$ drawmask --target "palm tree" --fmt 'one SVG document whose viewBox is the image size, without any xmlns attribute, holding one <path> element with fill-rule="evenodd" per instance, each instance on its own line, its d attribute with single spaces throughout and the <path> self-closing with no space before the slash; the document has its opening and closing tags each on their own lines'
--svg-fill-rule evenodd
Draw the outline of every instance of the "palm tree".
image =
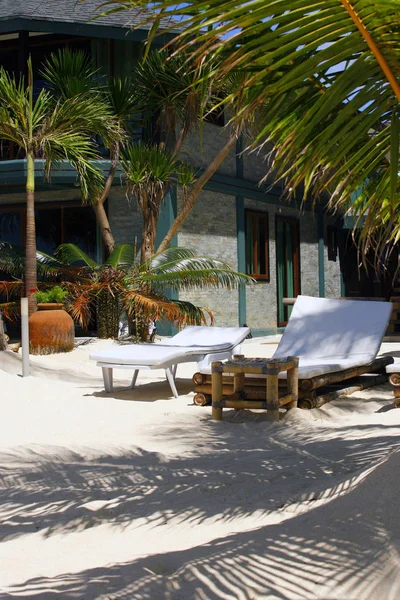
<svg viewBox="0 0 400 600">
<path fill-rule="evenodd" d="M 86 328 L 94 309 L 97 314 L 99 337 L 118 337 L 118 329 L 121 313 L 125 310 L 134 326 L 140 340 L 146 339 L 149 321 L 164 319 L 171 321 L 177 326 L 205 323 L 207 319 L 212 323 L 214 319 L 212 312 L 206 308 L 198 307 L 189 302 L 167 298 L 165 292 L 172 290 L 188 290 L 210 288 L 232 289 L 253 281 L 251 277 L 234 271 L 227 262 L 197 256 L 192 250 L 181 248 L 171 248 L 152 257 L 145 264 L 137 265 L 135 246 L 126 244 L 118 245 L 104 263 L 98 264 L 75 244 L 64 244 L 58 247 L 54 257 L 37 250 L 37 270 L 40 280 L 37 288 L 45 290 L 56 282 L 69 291 L 69 310 L 76 321 Z M 25 257 L 23 247 L 0 241 L 0 269 L 12 277 L 12 281 L 0 281 L 0 293 L 5 296 L 6 302 L 0 305 L 6 317 L 12 319 L 17 308 L 13 298 L 18 298 L 23 287 L 22 277 L 25 270 Z"/>
<path fill-rule="evenodd" d="M 93 163 L 98 157 L 90 136 L 92 131 L 98 131 L 105 139 L 112 132 L 118 136 L 118 128 L 113 121 L 111 112 L 105 103 L 83 94 L 69 97 L 65 99 L 56 98 L 52 92 L 42 89 L 34 100 L 33 87 L 32 64 L 28 60 L 28 82 L 22 77 L 18 80 L 0 67 L 0 139 L 7 140 L 17 145 L 25 154 L 27 171 L 26 182 L 26 198 L 27 204 L 26 231 L 25 292 L 29 300 L 29 313 L 35 310 L 35 297 L 33 293 L 37 286 L 35 219 L 34 209 L 35 187 L 35 161 L 39 158 L 44 159 L 45 173 L 49 175 L 51 168 L 62 160 L 68 161 L 77 171 L 81 186 L 82 197 L 87 199 L 97 195 L 102 183 L 102 175 Z"/>
<path fill-rule="evenodd" d="M 219 77 L 238 71 L 248 74 L 242 88 L 232 94 L 242 98 L 242 106 L 235 118 L 241 119 L 249 110 L 258 112 L 258 133 L 254 143 L 261 146 L 271 141 L 275 148 L 272 164 L 286 181 L 288 190 L 295 190 L 304 181 L 305 191 L 314 195 L 329 194 L 331 208 L 356 215 L 359 224 L 364 223 L 359 235 L 366 249 L 374 243 L 380 253 L 387 242 L 397 242 L 400 238 L 399 168 L 400 36 L 400 15 L 397 1 L 385 0 L 373 4 L 368 0 L 343 0 L 322 3 L 318 0 L 255 0 L 243 3 L 226 0 L 190 0 L 183 4 L 168 0 L 157 0 L 149 4 L 138 0 L 114 0 L 105 3 L 109 10 L 148 5 L 152 16 L 151 38 L 156 34 L 158 21 L 162 17 L 180 17 L 181 33 L 176 34 L 173 45 L 192 54 L 196 65 L 210 58 L 217 62 Z"/>
<path fill-rule="evenodd" d="M 110 166 L 102 186 L 98 188 L 97 197 L 92 197 L 91 201 L 107 252 L 111 253 L 115 246 L 115 241 L 104 205 L 110 193 L 119 164 L 121 149 L 129 136 L 138 124 L 136 95 L 134 81 L 127 77 L 103 77 L 99 69 L 95 67 L 93 61 L 84 53 L 80 51 L 71 51 L 63 48 L 56 53 L 52 53 L 43 66 L 42 74 L 57 96 L 65 100 L 80 94 L 85 94 L 96 99 L 101 98 L 108 108 L 115 124 L 123 134 L 119 137 L 111 136 L 102 140 L 109 150 Z M 98 131 L 94 129 L 93 134 L 98 135 Z"/>
<path fill-rule="evenodd" d="M 146 146 L 154 158 L 158 150 L 151 151 L 151 146 L 159 149 L 159 165 L 167 156 L 178 165 L 177 158 L 187 135 L 197 127 L 201 128 L 206 113 L 216 108 L 221 99 L 215 93 L 223 90 L 211 84 L 208 76 L 213 66 L 210 62 L 205 67 L 186 69 L 187 56 L 181 55 L 167 60 L 166 52 L 154 51 L 148 55 L 146 61 L 138 63 L 132 74 L 132 78 L 105 78 L 84 53 L 61 50 L 47 59 L 42 72 L 43 76 L 58 96 L 65 99 L 77 94 L 101 95 L 110 108 L 114 119 L 126 134 L 119 141 L 112 140 L 108 147 L 110 154 L 110 168 L 102 189 L 92 203 L 108 253 L 114 249 L 115 242 L 104 206 L 112 187 L 119 164 L 121 152 L 124 156 L 122 162 L 125 173 L 129 172 L 128 182 L 132 180 L 136 162 L 127 169 L 127 161 L 132 149 L 124 151 L 125 143 L 139 125 L 146 133 L 153 123 L 156 135 L 148 134 L 148 145 L 141 145 L 140 153 Z M 235 126 L 230 128 L 229 136 L 201 175 L 197 177 L 189 176 L 191 184 L 185 186 L 185 200 L 172 224 L 156 251 L 162 251 L 167 248 L 192 209 L 201 190 L 235 146 L 239 129 Z M 142 248 L 143 260 L 147 260 L 155 250 L 154 243 L 161 202 L 171 182 L 170 177 L 165 184 L 155 212 L 148 211 L 139 199 L 139 203 L 144 219 L 143 240 L 147 240 L 147 252 Z M 141 170 L 133 178 L 141 180 Z M 181 178 L 177 176 L 174 180 L 180 183 Z"/>
</svg>

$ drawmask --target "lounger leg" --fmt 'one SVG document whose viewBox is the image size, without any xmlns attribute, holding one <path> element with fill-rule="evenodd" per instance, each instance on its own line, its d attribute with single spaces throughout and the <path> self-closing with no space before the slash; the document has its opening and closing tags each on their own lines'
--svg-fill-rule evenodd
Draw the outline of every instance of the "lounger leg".
<svg viewBox="0 0 400 600">
<path fill-rule="evenodd" d="M 165 371 L 166 377 L 170 385 L 174 397 L 178 397 L 178 393 L 176 387 L 173 375 L 170 368 L 168 367 Z"/>
<path fill-rule="evenodd" d="M 113 372 L 112 368 L 104 367 L 102 367 L 102 369 L 104 384 L 105 390 L 107 393 L 112 392 L 113 388 Z"/>
<path fill-rule="evenodd" d="M 138 369 L 136 370 L 135 370 L 133 375 L 130 387 L 130 389 L 134 389 L 138 375 L 139 371 Z"/>
<path fill-rule="evenodd" d="M 174 364 L 176 365 L 173 365 L 172 369 L 172 373 L 175 380 L 177 369 L 178 364 Z"/>
</svg>

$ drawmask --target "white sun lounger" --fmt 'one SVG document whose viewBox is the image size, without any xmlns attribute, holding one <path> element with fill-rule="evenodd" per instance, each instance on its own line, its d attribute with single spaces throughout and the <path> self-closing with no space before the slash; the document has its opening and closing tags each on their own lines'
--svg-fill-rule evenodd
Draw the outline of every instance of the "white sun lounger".
<svg viewBox="0 0 400 600">
<path fill-rule="evenodd" d="M 308 379 L 332 373 L 370 365 L 375 361 L 392 312 L 392 306 L 390 302 L 331 299 L 303 296 L 298 295 L 288 323 L 274 356 L 276 359 L 290 355 L 299 357 L 299 380 Z M 285 372 L 279 375 L 285 378 Z"/>
<path fill-rule="evenodd" d="M 90 358 L 97 361 L 97 365 L 102 368 L 105 390 L 110 393 L 113 388 L 113 368 L 128 368 L 134 370 L 131 386 L 133 390 L 140 369 L 165 369 L 166 376 L 174 396 L 178 396 L 174 380 L 178 364 L 188 362 L 197 362 L 199 369 L 215 360 L 221 360 L 232 357 L 233 353 L 240 353 L 240 345 L 250 332 L 249 327 L 222 327 L 188 326 L 170 339 L 164 340 L 162 344 L 132 344 L 119 346 L 113 345 L 103 350 L 91 354 Z"/>
<path fill-rule="evenodd" d="M 295 303 L 288 323 L 273 358 L 299 357 L 299 395 L 303 405 L 309 407 L 314 406 L 320 393 L 326 393 L 324 386 L 331 386 L 366 373 L 384 373 L 386 365 L 393 362 L 393 358 L 388 356 L 376 358 L 390 318 L 392 305 L 388 302 L 329 299 L 304 296 L 298 296 Z M 196 396 L 194 400 L 196 404 L 205 404 L 211 401 L 210 390 L 211 378 L 209 368 L 205 367 L 194 375 Z M 233 377 L 225 376 L 225 384 L 233 385 Z M 265 378 L 264 375 L 247 375 L 246 379 Z M 253 383 L 248 383 L 248 398 L 251 398 Z M 278 377 L 285 380 L 287 372 L 281 372 Z"/>
</svg>

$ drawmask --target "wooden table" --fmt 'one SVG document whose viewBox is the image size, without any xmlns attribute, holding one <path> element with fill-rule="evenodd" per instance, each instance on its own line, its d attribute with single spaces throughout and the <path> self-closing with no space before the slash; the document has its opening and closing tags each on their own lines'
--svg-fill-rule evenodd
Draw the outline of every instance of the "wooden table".
<svg viewBox="0 0 400 600">
<path fill-rule="evenodd" d="M 269 359 L 259 358 L 246 358 L 242 355 L 235 355 L 232 360 L 225 362 L 212 362 L 212 420 L 222 420 L 222 408 L 247 409 L 266 409 L 269 420 L 279 421 L 279 407 L 284 406 L 288 409 L 297 407 L 298 393 L 298 367 L 299 359 L 295 357 Z M 245 379 L 245 374 L 266 374 L 266 391 L 265 400 L 246 400 Z M 234 390 L 232 394 L 223 396 L 223 373 L 230 373 L 234 375 Z M 278 387 L 278 374 L 287 370 L 287 394 L 279 398 Z"/>
</svg>

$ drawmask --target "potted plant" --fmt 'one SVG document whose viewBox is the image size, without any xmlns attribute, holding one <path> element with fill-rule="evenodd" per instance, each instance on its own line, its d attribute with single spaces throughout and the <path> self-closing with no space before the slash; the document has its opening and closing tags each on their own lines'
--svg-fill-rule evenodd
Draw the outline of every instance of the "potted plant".
<svg viewBox="0 0 400 600">
<path fill-rule="evenodd" d="M 39 310 L 62 310 L 64 307 L 64 302 L 68 292 L 58 285 L 53 287 L 46 291 L 40 290 L 36 292 L 37 306 Z"/>
<path fill-rule="evenodd" d="M 68 292 L 58 285 L 46 290 L 40 290 L 35 292 L 38 304 L 38 310 L 31 315 L 29 319 L 30 351 L 33 354 L 48 354 L 60 352 L 68 352 L 74 349 L 74 324 L 72 319 L 65 309 L 65 302 Z"/>
</svg>

